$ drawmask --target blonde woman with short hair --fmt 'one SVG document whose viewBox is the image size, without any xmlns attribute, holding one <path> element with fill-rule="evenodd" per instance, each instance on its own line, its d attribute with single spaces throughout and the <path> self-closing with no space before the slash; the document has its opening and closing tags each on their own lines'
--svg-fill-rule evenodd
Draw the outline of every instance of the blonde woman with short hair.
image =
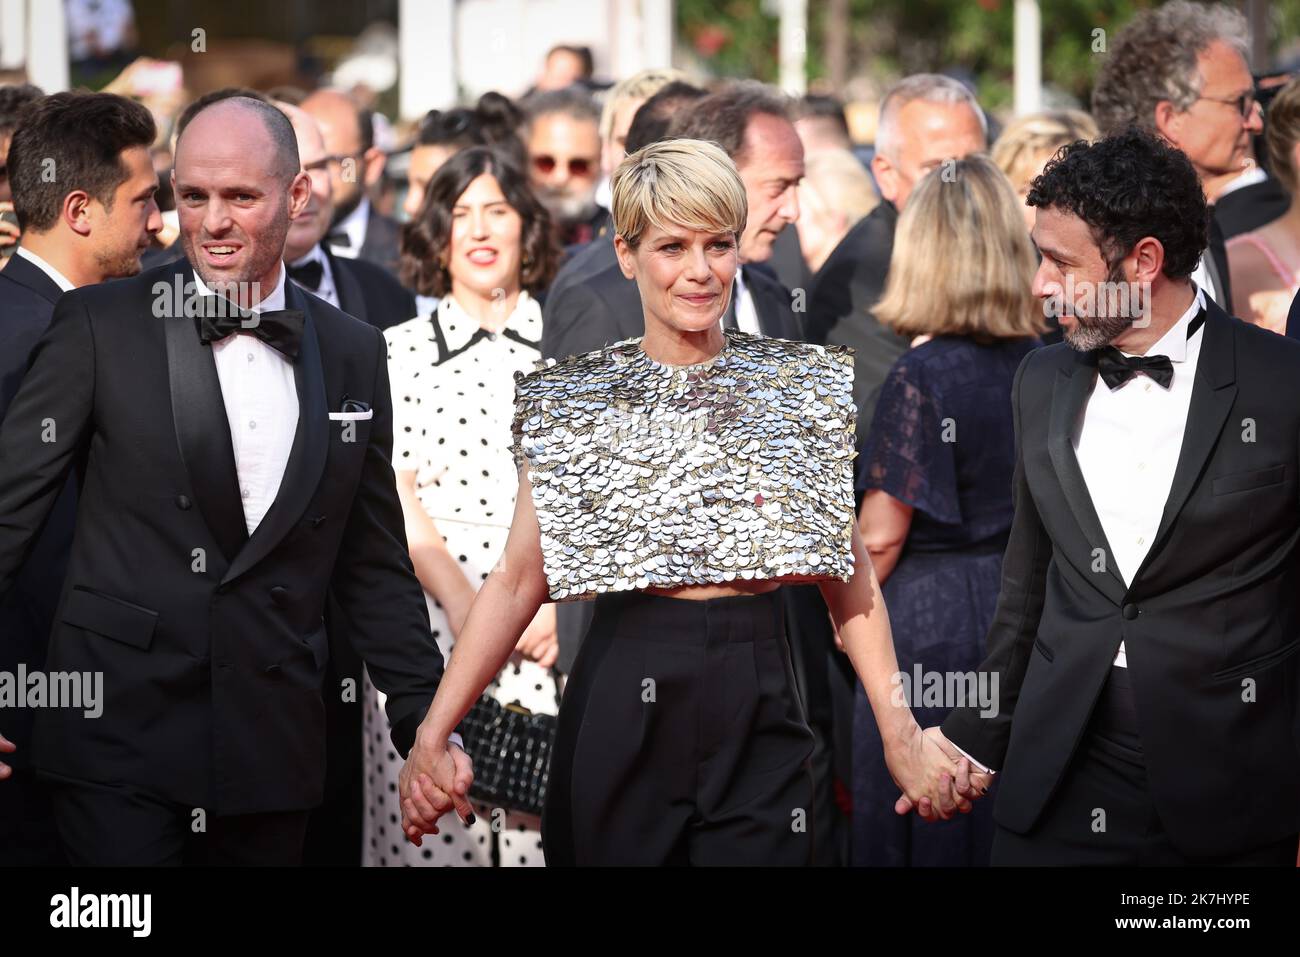
<svg viewBox="0 0 1300 957">
<path fill-rule="evenodd" d="M 1017 369 L 1043 327 L 1042 311 L 1030 290 L 1037 262 L 1010 183 L 986 156 L 974 155 L 926 176 L 912 194 L 899 222 L 885 293 L 873 312 L 883 324 L 918 343 L 895 362 L 883 384 L 858 465 L 859 527 L 890 611 L 902 674 L 974 674 L 999 595 L 1001 558 L 1014 512 L 1010 494 L 1015 451 L 1010 390 Z M 977 805 L 973 814 L 938 829 L 917 829 L 908 819 L 881 812 L 878 802 L 893 787 L 870 701 L 858 686 L 853 733 L 853 864 L 858 865 L 987 865 L 993 836 L 988 801 Z M 932 708 L 917 711 L 923 725 L 939 723 L 945 710 Z"/>
<path fill-rule="evenodd" d="M 1047 162 L 1061 147 L 1079 140 L 1095 141 L 1100 134 L 1096 123 L 1089 114 L 1080 110 L 1069 109 L 1031 113 L 1012 120 L 1003 130 L 994 145 L 991 154 L 993 161 L 1009 180 L 1018 197 L 1027 232 L 1033 229 L 1034 211 L 1027 203 L 1028 191 L 1031 183 L 1042 171 Z"/>
<path fill-rule="evenodd" d="M 745 188 L 733 163 L 716 144 L 680 138 L 652 144 L 624 159 L 613 179 L 613 210 L 619 266 L 641 293 L 645 334 L 517 376 L 514 433 L 520 473 L 515 515 L 503 555 L 479 592 L 400 781 L 405 834 L 416 843 L 464 793 L 444 741 L 506 659 L 542 601 L 595 597 L 594 617 L 565 690 L 550 762 L 542 828 L 547 864 L 808 864 L 812 861 L 813 739 L 795 689 L 779 588 L 782 582 L 818 582 L 888 743 L 884 752 L 900 789 L 883 799 L 890 809 L 943 818 L 965 809 L 989 779 L 947 755 L 893 698 L 897 668 L 887 615 L 853 516 L 852 469 L 855 409 L 848 352 L 723 329 L 721 321 L 734 285 L 747 209 Z"/>
</svg>

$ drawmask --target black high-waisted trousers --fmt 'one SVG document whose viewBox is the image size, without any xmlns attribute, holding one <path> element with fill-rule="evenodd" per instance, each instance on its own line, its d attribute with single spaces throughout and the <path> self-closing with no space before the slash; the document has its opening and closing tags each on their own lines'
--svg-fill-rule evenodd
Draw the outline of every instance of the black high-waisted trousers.
<svg viewBox="0 0 1300 957">
<path fill-rule="evenodd" d="M 798 698 L 784 628 L 782 590 L 698 601 L 629 592 L 601 595 L 563 696 L 542 824 L 547 865 L 809 865 L 813 848 L 813 782 L 810 761 L 814 740 Z"/>
</svg>

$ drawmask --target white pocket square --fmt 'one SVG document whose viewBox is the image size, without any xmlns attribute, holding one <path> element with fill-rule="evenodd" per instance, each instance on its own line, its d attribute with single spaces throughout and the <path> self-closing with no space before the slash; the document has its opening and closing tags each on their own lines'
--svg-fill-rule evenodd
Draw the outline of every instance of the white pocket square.
<svg viewBox="0 0 1300 957">
<path fill-rule="evenodd" d="M 368 409 L 364 411 L 352 412 L 329 412 L 328 416 L 331 421 L 364 421 L 372 419 L 374 414 L 374 409 Z"/>
</svg>

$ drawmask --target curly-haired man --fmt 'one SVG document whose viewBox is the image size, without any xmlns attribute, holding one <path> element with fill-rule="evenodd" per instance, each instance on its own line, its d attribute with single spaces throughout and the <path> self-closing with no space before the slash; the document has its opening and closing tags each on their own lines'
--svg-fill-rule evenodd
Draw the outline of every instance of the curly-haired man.
<svg viewBox="0 0 1300 957">
<path fill-rule="evenodd" d="M 1003 564 L 1001 592 L 983 668 L 997 673 L 1000 702 L 991 718 L 972 708 L 952 711 L 941 727 L 949 742 L 998 774 L 994 864 L 1294 864 L 1300 830 L 1300 639 L 1300 345 L 1229 316 L 1190 279 L 1205 244 L 1208 214 L 1196 173 L 1188 158 L 1151 133 L 1132 128 L 1096 143 L 1067 146 L 1034 182 L 1028 200 L 1037 210 L 1033 236 L 1043 256 L 1033 285 L 1036 296 L 1059 302 L 1066 341 L 1031 352 L 1017 372 L 1012 395 L 1018 454 L 1014 482 L 1015 515 Z M 1105 283 L 1139 288 L 1142 310 L 1115 308 L 1113 297 L 1083 293 Z"/>
</svg>

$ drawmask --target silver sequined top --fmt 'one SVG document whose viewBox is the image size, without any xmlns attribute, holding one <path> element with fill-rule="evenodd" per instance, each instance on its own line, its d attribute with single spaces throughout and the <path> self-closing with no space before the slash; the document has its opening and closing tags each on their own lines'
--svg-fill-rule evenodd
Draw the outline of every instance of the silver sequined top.
<svg viewBox="0 0 1300 957">
<path fill-rule="evenodd" d="M 840 346 L 823 347 L 728 330 L 722 350 L 706 364 L 668 367 L 642 352 L 639 337 L 516 375 L 514 447 L 517 464 L 528 467 L 550 595 L 556 601 L 588 597 L 595 593 L 792 576 L 849 579 L 853 566 L 851 539 L 854 516 L 852 473 L 856 409 L 852 394 L 852 349 Z"/>
</svg>

